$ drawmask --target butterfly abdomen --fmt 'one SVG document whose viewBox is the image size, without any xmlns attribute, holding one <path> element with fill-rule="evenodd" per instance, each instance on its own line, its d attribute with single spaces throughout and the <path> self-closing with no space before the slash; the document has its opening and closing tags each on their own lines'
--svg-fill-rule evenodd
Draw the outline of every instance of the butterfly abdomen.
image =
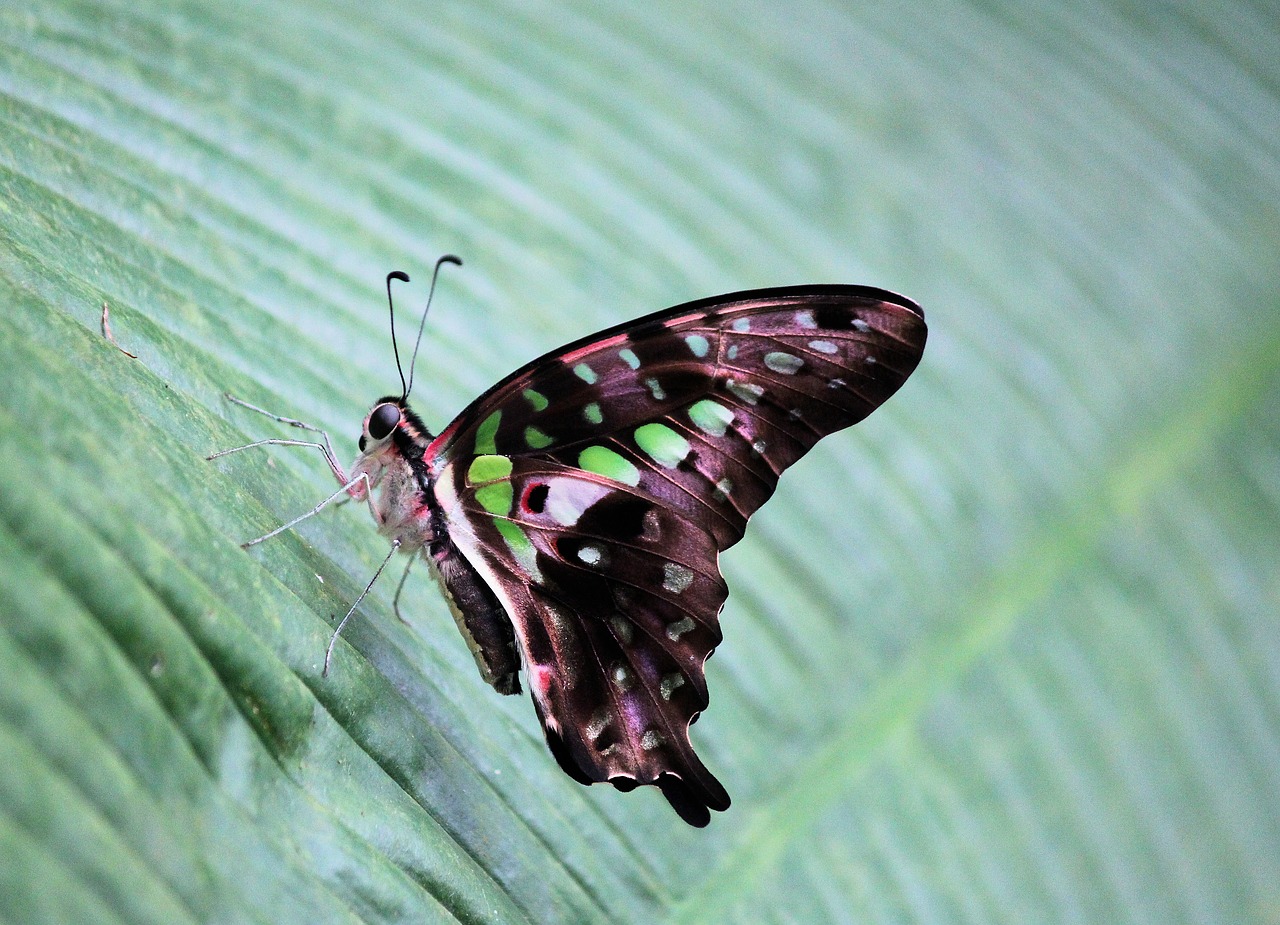
<svg viewBox="0 0 1280 925">
<path fill-rule="evenodd" d="M 516 646 L 511 619 L 487 585 L 446 536 L 431 545 L 430 559 L 455 621 L 473 655 L 482 678 L 501 694 L 517 694 L 522 690 L 519 681 L 520 659 Z"/>
</svg>

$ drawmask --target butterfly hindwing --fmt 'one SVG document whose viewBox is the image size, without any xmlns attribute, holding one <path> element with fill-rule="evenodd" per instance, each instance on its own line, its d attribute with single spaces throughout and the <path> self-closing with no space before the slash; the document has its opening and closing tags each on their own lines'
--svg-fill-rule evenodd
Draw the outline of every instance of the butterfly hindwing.
<svg viewBox="0 0 1280 925">
<path fill-rule="evenodd" d="M 848 286 L 813 286 L 742 293 L 686 304 L 601 333 L 534 361 L 491 388 L 443 432 L 428 449 L 439 503 L 452 541 L 498 597 L 514 624 L 547 740 L 564 769 L 581 782 L 610 781 L 622 789 L 656 783 L 687 822 L 705 825 L 709 809 L 726 809 L 729 797 L 692 751 L 686 727 L 708 703 L 702 664 L 721 639 L 717 617 L 727 593 L 717 565 L 717 554 L 740 540 L 748 519 L 771 495 L 781 474 L 823 436 L 862 420 L 896 391 L 919 363 L 926 335 L 922 311 L 907 299 L 879 290 Z"/>
<path fill-rule="evenodd" d="M 705 825 L 708 808 L 727 809 L 728 796 L 694 753 L 687 732 L 690 721 L 708 705 L 703 663 L 721 639 L 717 616 L 728 592 L 717 568 L 715 537 L 656 499 L 631 486 L 548 460 L 478 456 L 466 466 L 452 465 L 443 472 L 458 500 L 451 539 L 464 550 L 514 619 L 529 685 L 552 752 L 570 775 L 583 782 L 608 781 L 625 790 L 643 784 L 659 784 L 689 821 Z M 489 459 L 509 461 L 511 466 L 487 464 Z M 450 489 L 437 490 L 444 501 Z"/>
</svg>

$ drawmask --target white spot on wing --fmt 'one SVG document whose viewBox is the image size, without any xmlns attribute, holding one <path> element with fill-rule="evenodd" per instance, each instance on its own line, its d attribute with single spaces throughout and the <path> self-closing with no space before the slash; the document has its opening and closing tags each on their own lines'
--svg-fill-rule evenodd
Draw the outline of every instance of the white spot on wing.
<svg viewBox="0 0 1280 925">
<path fill-rule="evenodd" d="M 629 645 L 633 642 L 634 636 L 634 627 L 630 620 L 619 614 L 615 614 L 609 618 L 609 623 L 613 631 L 615 636 L 622 645 Z"/>
<path fill-rule="evenodd" d="M 830 341 L 824 340 L 812 340 L 808 342 L 808 347 L 817 352 L 832 355 L 838 353 L 838 345 Z"/>
<path fill-rule="evenodd" d="M 579 479 L 558 478 L 548 482 L 549 490 L 544 509 L 545 513 L 562 526 L 573 526 L 587 509 L 610 493 L 610 489 L 604 485 Z"/>
<path fill-rule="evenodd" d="M 780 351 L 776 351 L 765 354 L 764 361 L 766 367 L 775 372 L 786 375 L 795 375 L 804 365 L 804 361 L 799 357 Z"/>
<path fill-rule="evenodd" d="M 693 620 L 687 616 L 679 620 L 668 624 L 666 631 L 669 638 L 673 641 L 678 641 L 681 636 L 692 631 L 695 627 Z"/>
<path fill-rule="evenodd" d="M 590 741 L 594 741 L 607 729 L 611 722 L 611 718 L 606 708 L 599 708 L 592 716 L 585 728 L 586 737 Z"/>
<path fill-rule="evenodd" d="M 610 677 L 613 682 L 619 689 L 624 691 L 630 689 L 634 683 L 634 676 L 630 670 L 620 662 L 613 664 L 610 670 Z"/>
<path fill-rule="evenodd" d="M 725 388 L 731 393 L 743 401 L 751 405 L 756 405 L 764 392 L 764 388 L 754 383 L 740 383 L 734 379 L 728 379 L 725 384 Z"/>
<path fill-rule="evenodd" d="M 601 564 L 605 558 L 603 548 L 593 544 L 585 544 L 577 552 L 578 559 L 585 564 L 595 566 Z"/>
<path fill-rule="evenodd" d="M 686 566 L 673 562 L 666 562 L 663 567 L 664 578 L 663 583 L 663 588 L 671 593 L 678 594 L 682 593 L 692 584 L 694 573 Z"/>
</svg>

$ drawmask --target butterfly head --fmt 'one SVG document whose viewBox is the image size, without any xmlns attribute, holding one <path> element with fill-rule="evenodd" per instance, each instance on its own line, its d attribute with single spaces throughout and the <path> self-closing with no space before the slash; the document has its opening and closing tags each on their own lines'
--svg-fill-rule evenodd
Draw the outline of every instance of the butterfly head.
<svg viewBox="0 0 1280 925">
<path fill-rule="evenodd" d="M 359 448 L 362 453 L 378 450 L 391 441 L 392 435 L 403 419 L 403 414 L 398 402 L 394 397 L 386 397 L 376 403 L 364 420 L 361 435 L 358 442 Z"/>
<path fill-rule="evenodd" d="M 361 454 L 367 457 L 397 452 L 407 456 L 421 456 L 421 448 L 429 444 L 433 436 L 422 421 L 409 407 L 403 398 L 396 396 L 386 396 L 376 401 L 364 420 L 358 443 Z"/>
</svg>

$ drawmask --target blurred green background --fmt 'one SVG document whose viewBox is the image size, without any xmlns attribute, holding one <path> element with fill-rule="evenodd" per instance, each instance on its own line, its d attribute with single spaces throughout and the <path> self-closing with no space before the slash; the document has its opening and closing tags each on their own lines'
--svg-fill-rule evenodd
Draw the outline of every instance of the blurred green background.
<svg viewBox="0 0 1280 925">
<path fill-rule="evenodd" d="M 628 3 L 50 2 L 0 7 L 0 917 L 9 923 L 358 922 L 1280 922 L 1280 21 L 1270 3 Z M 397 383 L 385 327 L 382 276 L 406 269 L 405 308 L 420 305 L 432 260 L 449 250 L 468 262 L 442 282 L 420 365 L 416 406 L 436 429 L 507 371 L 562 342 L 674 303 L 738 288 L 806 282 L 857 282 L 899 290 L 926 306 L 932 334 L 922 367 L 898 396 L 864 425 L 827 440 L 793 472 L 722 565 L 732 591 L 696 745 L 735 800 L 704 832 L 681 825 L 657 793 L 579 787 L 548 756 L 527 698 L 500 698 L 483 684 L 425 570 L 411 578 L 407 628 L 389 610 L 395 581 L 380 583 L 321 679 L 329 620 L 352 601 L 385 552 L 364 511 L 351 504 L 247 554 L 236 545 L 316 503 L 331 486 L 318 453 L 282 449 L 205 463 L 208 452 L 285 431 L 223 400 L 224 390 L 327 428 L 348 458 L 368 403 Z M 99 334 L 104 300 L 117 338 L 131 360 Z"/>
</svg>

